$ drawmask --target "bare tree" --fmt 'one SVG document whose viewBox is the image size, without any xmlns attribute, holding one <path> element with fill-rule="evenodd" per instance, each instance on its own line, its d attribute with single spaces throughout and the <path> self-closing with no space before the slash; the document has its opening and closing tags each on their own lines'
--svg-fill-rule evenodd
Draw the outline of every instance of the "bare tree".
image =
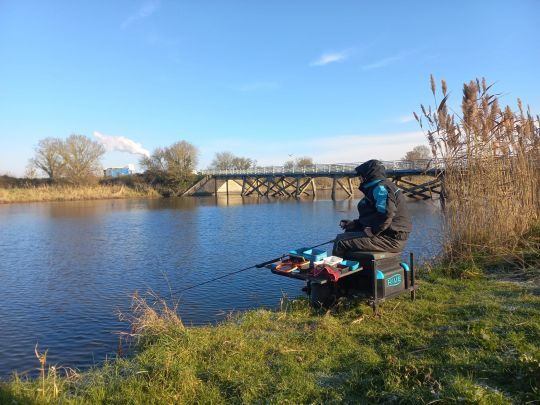
<svg viewBox="0 0 540 405">
<path fill-rule="evenodd" d="M 74 135 L 68 137 L 62 145 L 60 153 L 64 162 L 63 173 L 66 178 L 73 182 L 78 183 L 84 182 L 101 174 L 101 159 L 105 152 L 105 149 L 103 145 L 83 135 Z"/>
<path fill-rule="evenodd" d="M 432 153 L 430 149 L 430 148 L 424 145 L 418 145 L 420 146 L 416 146 L 410 151 L 408 151 L 403 159 L 406 160 L 422 160 L 431 159 L 432 157 Z"/>
<path fill-rule="evenodd" d="M 286 161 L 284 164 L 284 168 L 287 169 L 291 169 L 294 167 L 299 167 L 310 166 L 314 165 L 313 158 L 306 156 L 302 157 L 300 157 L 293 160 Z"/>
<path fill-rule="evenodd" d="M 167 168 L 167 173 L 172 177 L 177 179 L 184 178 L 193 172 L 198 162 L 199 150 L 193 145 L 186 141 L 179 141 L 164 150 L 164 158 Z"/>
<path fill-rule="evenodd" d="M 143 157 L 139 162 L 145 173 L 152 181 L 165 182 L 183 180 L 191 174 L 192 174 L 198 162 L 199 150 L 193 145 L 186 141 L 179 141 L 168 147 L 162 148 L 156 148 L 150 156 Z"/>
<path fill-rule="evenodd" d="M 25 175 L 24 173 L 25 178 L 29 179 L 33 179 L 37 178 L 37 168 L 32 159 L 31 158 L 25 169 Z"/>
<path fill-rule="evenodd" d="M 235 157 L 233 161 L 233 168 L 236 169 L 241 170 L 245 170 L 256 167 L 257 163 L 257 161 L 249 158 L 243 157 Z"/>
<path fill-rule="evenodd" d="M 230 152 L 227 151 L 223 152 L 217 152 L 208 169 L 220 170 L 224 170 L 232 168 L 233 161 L 236 156 Z"/>
<path fill-rule="evenodd" d="M 256 166 L 256 160 L 248 158 L 236 156 L 230 152 L 217 152 L 215 156 L 209 167 L 210 169 L 221 170 L 232 169 L 245 170 Z"/>
<path fill-rule="evenodd" d="M 37 146 L 35 149 L 35 156 L 30 160 L 29 164 L 45 173 L 49 178 L 55 180 L 62 176 L 62 172 L 65 165 L 62 154 L 63 142 L 60 138 L 53 138 L 49 137 L 39 141 Z"/>
<path fill-rule="evenodd" d="M 167 163 L 165 159 L 165 149 L 161 148 L 156 148 L 150 156 L 144 156 L 140 159 L 139 163 L 144 170 L 149 173 L 153 175 L 157 175 L 166 173 L 167 169 Z"/>
</svg>

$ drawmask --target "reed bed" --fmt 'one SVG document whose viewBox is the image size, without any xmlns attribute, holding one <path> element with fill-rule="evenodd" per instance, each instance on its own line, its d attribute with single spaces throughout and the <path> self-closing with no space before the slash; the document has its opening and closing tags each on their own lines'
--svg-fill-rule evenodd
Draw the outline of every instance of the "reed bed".
<svg viewBox="0 0 540 405">
<path fill-rule="evenodd" d="M 499 96 L 490 92 L 491 86 L 487 85 L 485 79 L 472 81 L 464 85 L 460 115 L 451 111 L 448 105 L 449 95 L 445 81 L 441 82 L 442 101 L 438 101 L 435 80 L 431 76 L 431 86 L 436 108 L 421 106 L 422 113 L 415 116 L 421 127 L 425 129 L 434 157 L 444 161 L 444 193 L 445 203 L 444 258 L 451 262 L 498 256 L 512 256 L 513 252 L 523 251 L 519 247 L 527 233 L 538 224 L 540 216 L 540 118 L 532 115 L 529 108 L 524 109 L 521 100 L 517 100 L 517 112 L 508 107 L 501 108 Z"/>
<path fill-rule="evenodd" d="M 0 188 L 0 203 L 38 202 L 51 201 L 65 201 L 84 200 L 107 199 L 138 198 L 149 198 L 160 197 L 159 193 L 151 187 L 140 188 L 131 188 L 123 185 L 119 186 L 115 185 L 43 185 L 45 186 L 28 187 Z"/>
</svg>

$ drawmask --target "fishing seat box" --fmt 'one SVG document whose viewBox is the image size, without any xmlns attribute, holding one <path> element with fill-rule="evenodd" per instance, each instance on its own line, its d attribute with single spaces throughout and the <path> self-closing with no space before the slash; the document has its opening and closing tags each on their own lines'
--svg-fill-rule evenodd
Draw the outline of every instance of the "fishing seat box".
<svg viewBox="0 0 540 405">
<path fill-rule="evenodd" d="M 373 296 L 374 284 L 373 278 L 375 274 L 377 288 L 376 299 L 382 299 L 405 292 L 411 284 L 411 272 L 407 263 L 402 262 L 401 253 L 377 252 L 346 252 L 344 259 L 358 261 L 363 270 L 345 279 L 340 287 L 350 292 Z"/>
<path fill-rule="evenodd" d="M 341 278 L 335 283 L 318 284 L 313 282 L 308 285 L 310 304 L 315 307 L 328 307 L 334 304 L 336 299 L 343 296 L 354 296 L 367 298 L 375 313 L 377 313 L 378 304 L 388 299 L 406 292 L 411 292 L 411 299 L 415 300 L 415 283 L 413 257 L 411 252 L 409 264 L 401 261 L 401 253 L 375 252 L 363 251 L 365 252 L 347 252 L 344 256 L 345 260 L 354 261 L 360 264 L 359 270 L 348 276 Z"/>
</svg>

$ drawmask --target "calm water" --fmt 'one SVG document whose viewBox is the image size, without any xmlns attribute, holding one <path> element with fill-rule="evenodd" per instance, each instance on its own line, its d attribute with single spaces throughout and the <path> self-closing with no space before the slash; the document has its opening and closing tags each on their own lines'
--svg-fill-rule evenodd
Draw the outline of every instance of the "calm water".
<svg viewBox="0 0 540 405">
<path fill-rule="evenodd" d="M 339 231 L 338 220 L 355 216 L 357 200 L 333 201 L 328 199 L 294 201 L 244 199 L 237 197 L 219 199 L 203 198 L 148 200 L 114 200 L 79 202 L 0 205 L 0 376 L 5 377 L 15 370 L 23 372 L 35 369 L 38 365 L 34 355 L 34 346 L 38 342 L 40 349 L 48 349 L 48 360 L 53 364 L 82 368 L 97 364 L 117 350 L 118 336 L 114 333 L 126 329 L 126 324 L 119 321 L 117 313 L 128 309 L 133 291 L 144 292 L 151 289 L 161 296 L 170 297 L 170 292 L 204 280 L 276 257 L 291 248 L 314 245 L 330 239 Z M 267 269 L 253 269 L 225 280 L 175 295 L 180 301 L 180 314 L 185 323 L 196 325 L 218 321 L 232 311 L 261 307 L 276 308 L 283 293 L 293 297 L 300 295 L 302 283 L 271 274 Z M 414 219 L 414 229 L 408 248 L 421 256 L 429 256 L 438 250 L 439 209 L 437 202 L 411 202 L 409 206 Z"/>
</svg>

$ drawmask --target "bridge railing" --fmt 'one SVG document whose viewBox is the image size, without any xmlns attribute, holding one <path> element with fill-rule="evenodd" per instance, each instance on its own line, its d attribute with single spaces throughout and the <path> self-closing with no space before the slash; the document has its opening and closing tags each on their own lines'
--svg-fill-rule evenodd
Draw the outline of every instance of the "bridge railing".
<svg viewBox="0 0 540 405">
<path fill-rule="evenodd" d="M 302 174 L 306 175 L 315 174 L 355 174 L 355 169 L 360 163 L 319 164 L 304 166 L 280 166 L 258 167 L 247 169 L 204 170 L 199 173 L 203 175 L 263 175 L 293 175 Z M 444 165 L 442 160 L 428 159 L 420 160 L 408 160 L 386 161 L 381 162 L 385 165 L 387 170 L 417 170 L 442 169 Z"/>
</svg>

